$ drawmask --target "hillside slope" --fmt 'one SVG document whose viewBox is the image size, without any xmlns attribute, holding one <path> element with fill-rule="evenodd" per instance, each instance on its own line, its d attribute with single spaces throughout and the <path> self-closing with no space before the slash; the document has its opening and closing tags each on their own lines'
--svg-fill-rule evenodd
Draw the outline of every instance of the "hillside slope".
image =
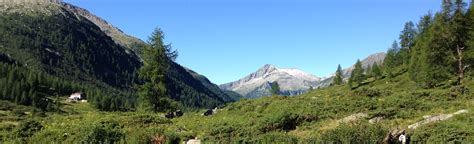
<svg viewBox="0 0 474 144">
<path fill-rule="evenodd" d="M 335 86 L 314 90 L 297 97 L 274 96 L 257 99 L 238 101 L 218 110 L 216 114 L 209 116 L 202 116 L 200 112 L 185 113 L 183 117 L 175 119 L 166 119 L 160 114 L 151 114 L 123 112 L 111 113 L 95 111 L 86 103 L 69 104 L 63 108 L 72 115 L 51 114 L 46 117 L 39 117 L 35 119 L 37 125 L 45 127 L 40 131 L 34 132 L 28 137 L 26 141 L 45 142 L 72 142 L 96 140 L 94 133 L 98 132 L 115 133 L 119 135 L 107 135 L 101 140 L 112 140 L 130 143 L 145 143 L 153 141 L 156 135 L 169 142 L 181 143 L 196 136 L 205 143 L 323 143 L 332 142 L 347 143 L 351 142 L 360 143 L 382 143 L 389 132 L 398 129 L 405 129 L 412 142 L 433 142 L 437 143 L 458 142 L 472 142 L 474 138 L 473 124 L 474 118 L 474 100 L 472 96 L 473 92 L 462 95 L 452 93 L 450 89 L 420 89 L 408 78 L 408 74 L 404 73 L 395 77 L 378 80 L 370 79 L 364 85 L 352 90 L 345 86 Z M 463 110 L 467 113 L 461 113 L 454 115 L 446 120 L 423 124 L 415 129 L 408 128 L 408 126 L 427 119 L 454 113 Z M 15 117 L 13 111 L 31 111 L 23 108 L 6 105 L 2 109 L 4 115 Z M 7 131 L 0 129 L 0 138 L 4 137 L 3 141 L 16 142 L 21 138 L 12 139 Z M 474 81 L 470 78 L 466 84 L 470 89 L 474 89 Z M 19 119 L 33 119 L 31 115 L 17 116 Z M 11 121 L 1 123 L 5 127 L 13 125 Z M 72 122 L 66 127 L 62 126 L 66 122 Z"/>
<path fill-rule="evenodd" d="M 17 4 L 7 3 L 2 3 L 0 10 L 1 14 L 0 31 L 0 54 L 16 61 L 29 69 L 47 73 L 56 77 L 67 80 L 73 83 L 81 82 L 102 87 L 108 87 L 122 91 L 134 91 L 134 86 L 138 79 L 135 73 L 141 65 L 141 60 L 135 51 L 139 51 L 138 48 L 133 49 L 126 47 L 129 44 L 124 44 L 117 39 L 130 36 L 119 33 L 114 34 L 112 38 L 106 31 L 114 28 L 111 24 L 109 28 L 101 28 L 91 21 L 92 14 L 86 13 L 86 11 L 65 3 L 42 3 L 38 5 L 34 5 L 30 3 Z M 197 77 L 185 68 L 173 62 L 172 66 L 169 71 L 168 80 L 168 95 L 177 100 L 187 107 L 200 108 L 204 107 L 209 108 L 217 106 L 227 102 L 234 101 L 240 98 L 240 96 L 228 93 L 219 89 L 213 84 L 201 76 Z M 100 19 L 103 24 L 109 24 Z M 89 17 L 82 16 L 87 14 Z"/>
</svg>

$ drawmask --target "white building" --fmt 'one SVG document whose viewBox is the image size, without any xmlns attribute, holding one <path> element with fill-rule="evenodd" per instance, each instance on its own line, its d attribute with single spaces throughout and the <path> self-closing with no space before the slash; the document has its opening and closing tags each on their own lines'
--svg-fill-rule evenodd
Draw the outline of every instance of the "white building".
<svg viewBox="0 0 474 144">
<path fill-rule="evenodd" d="M 68 97 L 68 101 L 71 102 L 79 102 L 79 101 L 83 102 L 85 99 L 85 98 L 84 94 L 80 92 L 77 92 L 72 94 Z M 86 100 L 85 102 L 87 102 Z"/>
</svg>

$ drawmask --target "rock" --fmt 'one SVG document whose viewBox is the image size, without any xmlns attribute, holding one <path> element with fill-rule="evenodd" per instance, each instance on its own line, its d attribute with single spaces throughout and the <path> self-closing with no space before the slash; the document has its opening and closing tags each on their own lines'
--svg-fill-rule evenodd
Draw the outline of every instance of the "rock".
<svg viewBox="0 0 474 144">
<path fill-rule="evenodd" d="M 196 137 L 195 139 L 191 139 L 186 142 L 186 144 L 201 144 L 201 140 L 200 140 Z"/>
<path fill-rule="evenodd" d="M 424 115 L 423 118 L 426 119 L 433 117 L 430 115 Z"/>
<path fill-rule="evenodd" d="M 207 111 L 200 115 L 205 116 L 209 116 L 213 114 L 213 109 L 208 109 Z"/>
<path fill-rule="evenodd" d="M 176 117 L 180 117 L 184 115 L 184 114 L 181 110 L 177 110 L 176 112 L 175 110 L 175 115 Z"/>
<path fill-rule="evenodd" d="M 383 119 L 385 118 L 383 117 L 375 117 L 371 119 L 370 118 L 369 123 L 371 123 L 372 124 L 377 123 Z"/>
<path fill-rule="evenodd" d="M 165 117 L 170 119 L 180 117 L 184 114 L 181 110 L 177 110 L 173 112 L 169 112 L 165 114 Z"/>
<path fill-rule="evenodd" d="M 368 114 L 366 113 L 356 113 L 358 114 L 353 114 L 344 118 L 340 120 L 339 121 L 339 122 L 343 122 L 345 123 L 359 120 L 359 119 L 368 117 Z"/>
<path fill-rule="evenodd" d="M 465 109 L 461 110 L 460 110 L 452 114 L 456 115 L 466 113 L 469 111 Z"/>
<path fill-rule="evenodd" d="M 174 118 L 174 113 L 172 112 L 167 112 L 165 115 L 165 117 L 170 119 L 173 118 Z"/>
<path fill-rule="evenodd" d="M 440 121 L 443 121 L 451 118 L 455 115 L 463 114 L 468 112 L 468 110 L 463 109 L 451 114 L 441 114 L 434 116 L 423 116 L 424 120 L 420 121 L 408 126 L 409 129 L 415 129 L 420 126 L 423 125 Z"/>
</svg>

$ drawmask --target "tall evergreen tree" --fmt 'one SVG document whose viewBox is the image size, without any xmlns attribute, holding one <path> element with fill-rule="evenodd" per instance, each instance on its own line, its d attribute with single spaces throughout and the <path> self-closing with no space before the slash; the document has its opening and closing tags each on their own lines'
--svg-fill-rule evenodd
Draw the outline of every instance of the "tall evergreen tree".
<svg viewBox="0 0 474 144">
<path fill-rule="evenodd" d="M 464 77 L 464 73 L 465 71 L 469 66 L 469 65 L 465 63 L 465 56 L 464 51 L 469 48 L 466 43 L 466 42 L 469 37 L 468 29 L 470 29 L 468 26 L 468 22 L 466 16 L 466 3 L 463 2 L 463 0 L 456 0 L 455 3 L 455 10 L 452 23 L 451 25 L 452 29 L 452 35 L 451 40 L 453 44 L 452 47 L 455 56 L 457 73 L 457 81 L 458 85 L 461 85 Z"/>
<path fill-rule="evenodd" d="M 383 69 L 384 67 L 384 72 L 388 77 L 392 77 L 396 67 L 400 64 L 400 60 L 399 59 L 398 54 L 400 50 L 399 46 L 398 45 L 397 41 L 394 41 L 391 48 L 388 49 L 385 59 L 384 58 L 384 62 Z"/>
<path fill-rule="evenodd" d="M 381 77 L 382 76 L 382 72 L 380 68 L 379 63 L 378 65 L 375 61 L 373 65 L 372 63 L 371 76 L 372 76 L 377 79 Z"/>
<path fill-rule="evenodd" d="M 148 42 L 148 46 L 144 47 L 144 51 L 143 56 L 144 64 L 139 71 L 139 75 L 144 82 L 143 84 L 139 85 L 139 110 L 144 111 L 154 111 L 152 112 L 165 111 L 171 109 L 168 97 L 166 94 L 165 76 L 169 66 L 170 60 L 167 54 L 167 50 L 168 46 L 164 44 L 163 39 L 163 33 L 160 29 L 156 29 L 152 34 Z"/>
<path fill-rule="evenodd" d="M 429 13 L 423 16 L 418 23 L 417 28 L 418 32 L 416 33 L 420 34 L 424 33 L 429 27 L 432 23 L 433 21 L 433 17 L 430 11 Z"/>
<path fill-rule="evenodd" d="M 349 85 L 352 89 L 353 86 L 357 86 L 358 85 L 365 80 L 364 70 L 362 66 L 362 64 L 360 60 L 357 60 L 356 64 L 355 65 L 353 70 L 352 71 L 351 75 L 349 79 Z"/>
<path fill-rule="evenodd" d="M 454 7 L 453 0 L 442 0 L 442 8 L 441 15 L 443 20 L 445 21 L 449 21 L 454 11 Z"/>
<path fill-rule="evenodd" d="M 413 22 L 409 21 L 410 22 L 405 23 L 405 26 L 401 33 L 399 37 L 400 41 L 400 45 L 401 47 L 399 51 L 397 52 L 396 56 L 397 62 L 396 66 L 403 66 L 400 68 L 404 69 L 408 66 L 410 59 L 410 52 L 412 47 L 414 46 L 417 34 L 417 31 L 415 26 Z"/>
<path fill-rule="evenodd" d="M 410 22 L 405 23 L 405 27 L 404 28 L 401 32 L 400 36 L 399 37 L 400 41 L 400 45 L 402 49 L 409 49 L 413 46 L 415 42 L 415 38 L 417 34 L 417 31 L 413 22 L 412 21 L 408 21 Z"/>
<path fill-rule="evenodd" d="M 410 64 L 410 74 L 411 78 L 421 86 L 429 88 L 434 87 L 438 85 L 444 81 L 450 78 L 453 73 L 452 65 L 454 61 L 452 58 L 453 54 L 452 47 L 453 42 L 451 40 L 453 36 L 451 32 L 450 23 L 446 21 L 446 15 L 443 13 L 436 15 L 433 23 L 428 30 L 423 33 L 418 39 L 419 39 L 415 45 L 417 51 L 412 57 Z"/>
<path fill-rule="evenodd" d="M 466 24 L 470 29 L 467 30 L 468 39 L 466 42 L 467 49 L 466 49 L 464 53 L 465 59 L 466 64 L 471 66 L 470 70 L 472 75 L 473 71 L 474 73 L 472 66 L 474 66 L 474 26 L 474 2 L 471 2 L 470 6 L 466 14 L 466 19 L 467 23 Z"/>
<path fill-rule="evenodd" d="M 333 80 L 333 84 L 335 85 L 339 85 L 343 84 L 343 74 L 341 65 L 339 64 L 335 74 L 335 76 Z"/>
</svg>

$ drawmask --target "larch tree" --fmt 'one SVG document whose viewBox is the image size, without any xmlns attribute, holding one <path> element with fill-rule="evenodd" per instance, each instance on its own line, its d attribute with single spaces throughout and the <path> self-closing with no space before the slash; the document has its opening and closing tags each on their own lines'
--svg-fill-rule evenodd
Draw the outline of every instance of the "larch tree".
<svg viewBox="0 0 474 144">
<path fill-rule="evenodd" d="M 143 84 L 139 85 L 138 89 L 139 95 L 139 102 L 138 107 L 140 111 L 162 112 L 173 109 L 173 102 L 166 94 L 166 84 L 165 80 L 167 71 L 169 67 L 169 63 L 176 58 L 177 54 L 172 51 L 170 45 L 165 45 L 163 41 L 164 37 L 163 33 L 160 29 L 156 29 L 152 34 L 148 41 L 148 45 L 144 47 L 143 57 L 144 65 L 140 68 L 139 73 L 140 78 L 143 80 Z"/>
</svg>

